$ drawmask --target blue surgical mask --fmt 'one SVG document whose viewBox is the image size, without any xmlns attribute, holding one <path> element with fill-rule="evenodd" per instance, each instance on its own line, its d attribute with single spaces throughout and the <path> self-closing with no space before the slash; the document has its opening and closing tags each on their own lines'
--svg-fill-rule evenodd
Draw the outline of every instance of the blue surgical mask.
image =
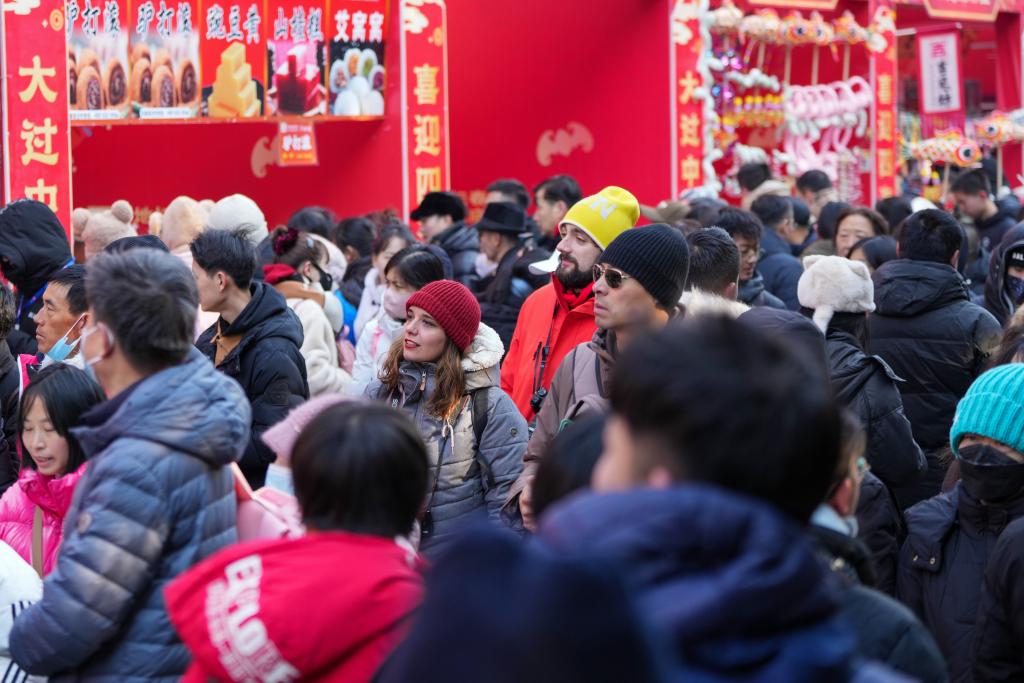
<svg viewBox="0 0 1024 683">
<path fill-rule="evenodd" d="M 1015 304 L 1019 304 L 1024 302 L 1024 279 L 1019 278 L 1007 275 L 1005 283 L 1005 286 L 1012 299 Z"/>
<path fill-rule="evenodd" d="M 80 316 L 67 332 L 61 337 L 45 355 L 52 360 L 56 362 L 62 362 L 66 360 L 77 347 L 81 341 L 77 338 L 74 342 L 68 343 L 68 337 L 84 316 Z"/>
</svg>

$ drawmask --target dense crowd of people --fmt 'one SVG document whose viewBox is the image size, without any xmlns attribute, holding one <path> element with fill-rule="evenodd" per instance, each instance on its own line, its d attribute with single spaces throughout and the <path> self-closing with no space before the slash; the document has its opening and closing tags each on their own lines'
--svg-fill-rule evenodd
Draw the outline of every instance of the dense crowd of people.
<svg viewBox="0 0 1024 683">
<path fill-rule="evenodd" d="M 341 219 L 320 207 L 305 207 L 272 231 L 255 201 L 237 194 L 209 204 L 178 196 L 144 236 L 127 230 L 118 210 L 80 220 L 83 242 L 69 246 L 63 226 L 44 204 L 20 199 L 0 214 L 0 399 L 0 658 L 5 680 L 366 681 L 952 681 L 1024 681 L 1024 225 L 1018 200 L 994 187 L 988 168 L 963 172 L 951 185 L 955 214 L 908 196 L 882 200 L 874 208 L 842 204 L 824 172 L 808 171 L 791 187 L 757 164 L 740 168 L 741 209 L 702 192 L 649 207 L 616 185 L 586 195 L 571 176 L 553 176 L 530 190 L 514 179 L 496 180 L 475 224 L 458 194 L 429 192 L 411 214 L 416 232 L 388 211 Z"/>
</svg>

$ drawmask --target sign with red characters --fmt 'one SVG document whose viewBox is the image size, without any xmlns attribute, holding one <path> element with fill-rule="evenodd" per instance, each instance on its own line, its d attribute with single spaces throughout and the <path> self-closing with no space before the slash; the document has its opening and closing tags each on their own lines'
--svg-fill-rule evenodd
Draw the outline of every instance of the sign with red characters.
<svg viewBox="0 0 1024 683">
<path fill-rule="evenodd" d="M 279 127 L 279 143 L 277 148 L 278 156 L 277 162 L 280 167 L 297 166 L 316 166 L 318 162 L 315 128 L 313 122 L 303 123 L 280 122 Z"/>
<path fill-rule="evenodd" d="M 872 145 L 874 149 L 873 187 L 877 196 L 872 197 L 872 204 L 879 199 L 893 196 L 898 193 L 898 139 L 896 87 L 897 83 L 896 48 L 896 37 L 894 31 L 885 28 L 882 34 L 886 41 L 885 49 L 870 53 L 874 92 L 873 115 L 874 119 Z M 889 0 L 873 0 L 870 5 L 872 17 L 886 12 L 894 20 L 893 10 Z M 892 26 L 895 21 L 879 22 L 880 26 Z"/>
<path fill-rule="evenodd" d="M 200 56 L 202 67 L 202 98 L 204 115 L 215 118 L 249 118 L 262 116 L 266 85 L 266 51 L 267 19 L 264 15 L 264 0 L 213 0 L 202 5 L 203 10 Z"/>
<path fill-rule="evenodd" d="M 676 0 L 673 6 L 670 23 L 672 49 L 672 65 L 673 95 L 671 105 L 674 135 L 672 153 L 673 158 L 672 185 L 674 189 L 673 196 L 677 197 L 685 190 L 700 186 L 704 183 L 702 162 L 704 157 L 704 125 L 703 104 L 695 92 L 704 84 L 697 64 L 704 48 L 698 10 L 700 3 L 696 0 Z"/>
<path fill-rule="evenodd" d="M 327 113 L 341 117 L 378 117 L 384 115 L 384 91 L 387 80 L 385 38 L 388 34 L 389 2 L 385 0 L 330 0 L 330 39 L 328 43 L 328 88 L 330 100 Z"/>
<path fill-rule="evenodd" d="M 407 161 L 403 189 L 405 216 L 416 206 L 428 192 L 449 189 L 450 183 L 449 117 L 448 113 L 446 9 L 443 0 L 405 0 L 402 4 L 402 36 L 405 60 L 402 76 L 403 124 L 403 156 Z"/>
<path fill-rule="evenodd" d="M 144 0 L 133 3 L 130 29 L 131 48 L 129 60 L 129 92 L 133 115 L 142 118 L 190 118 L 198 115 L 201 101 L 199 40 L 201 27 L 198 0 Z"/>
<path fill-rule="evenodd" d="M 990 22 L 994 21 L 999 9 L 999 0 L 924 0 L 924 4 L 929 16 L 936 18 Z"/>
<path fill-rule="evenodd" d="M 268 19 L 270 23 L 266 46 L 266 60 L 269 70 L 267 104 L 267 114 L 286 116 L 314 116 L 325 114 L 327 101 L 324 83 L 325 67 L 325 6 L 323 0 L 268 0 Z"/>
<path fill-rule="evenodd" d="M 55 212 L 70 235 L 71 218 L 71 160 L 69 118 L 69 88 L 67 64 L 60 61 L 69 58 L 63 0 L 26 0 L 3 4 L 3 43 L 5 72 L 3 80 L 3 145 L 4 203 L 21 198 L 33 199 L 48 205 Z"/>
</svg>

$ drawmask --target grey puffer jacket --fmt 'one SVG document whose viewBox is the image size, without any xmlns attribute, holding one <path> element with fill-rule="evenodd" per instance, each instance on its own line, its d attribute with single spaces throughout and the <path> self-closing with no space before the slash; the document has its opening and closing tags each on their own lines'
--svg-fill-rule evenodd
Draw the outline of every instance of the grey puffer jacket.
<svg viewBox="0 0 1024 683">
<path fill-rule="evenodd" d="M 28 673 L 53 676 L 50 681 L 178 681 L 191 659 L 168 619 L 162 591 L 167 583 L 188 568 L 236 540 L 236 501 L 229 463 L 240 458 L 249 440 L 250 405 L 238 384 L 220 373 L 194 348 L 184 364 L 163 370 L 85 414 L 85 425 L 72 430 L 90 459 L 66 517 L 64 539 L 55 570 L 44 580 L 44 598 L 19 616 L 10 634 L 10 648 L 17 663 Z"/>
<path fill-rule="evenodd" d="M 497 332 L 482 324 L 462 363 L 466 376 L 465 396 L 461 411 L 448 423 L 428 413 L 428 405 L 435 389 L 436 364 L 404 362 L 400 366 L 401 382 L 394 395 L 390 395 L 378 379 L 367 386 L 366 395 L 402 408 L 415 422 L 426 444 L 431 466 L 428 509 L 433 528 L 431 533 L 422 539 L 420 550 L 428 555 L 454 536 L 459 529 L 469 523 L 489 517 L 496 521 L 510 488 L 522 471 L 522 455 L 526 447 L 528 435 L 527 424 L 508 395 L 499 388 L 499 363 L 504 351 Z M 480 444 L 476 443 L 473 421 L 473 394 L 478 391 L 486 392 L 487 418 Z"/>
</svg>

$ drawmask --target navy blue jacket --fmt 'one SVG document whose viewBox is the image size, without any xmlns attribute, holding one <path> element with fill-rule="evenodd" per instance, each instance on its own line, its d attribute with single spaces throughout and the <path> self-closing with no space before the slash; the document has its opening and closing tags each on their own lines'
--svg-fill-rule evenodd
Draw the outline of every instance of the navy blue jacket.
<svg viewBox="0 0 1024 683">
<path fill-rule="evenodd" d="M 749 281 L 739 283 L 739 291 L 738 298 L 740 302 L 752 307 L 766 307 L 778 309 L 787 309 L 785 303 L 766 289 L 764 277 L 756 271 L 754 275 Z"/>
<path fill-rule="evenodd" d="M 761 241 L 761 247 L 764 253 L 757 265 L 757 270 L 764 278 L 766 289 L 785 304 L 788 309 L 796 311 L 800 309 L 797 293 L 797 284 L 804 270 L 801 261 L 793 255 L 789 244 L 770 229 L 765 229 Z"/>
<path fill-rule="evenodd" d="M 476 259 L 479 254 L 479 237 L 476 229 L 460 221 L 455 223 L 441 233 L 432 238 L 430 242 L 442 248 L 448 255 L 452 263 L 453 279 L 469 287 L 472 291 L 478 278 L 476 270 Z"/>
<path fill-rule="evenodd" d="M 668 490 L 643 489 L 619 494 L 584 494 L 554 508 L 543 518 L 539 536 L 544 543 L 562 552 L 609 562 L 618 566 L 637 595 L 640 613 L 649 619 L 652 628 L 670 641 L 680 658 L 684 681 L 810 682 L 854 680 L 857 675 L 855 636 L 840 619 L 835 595 L 798 525 L 766 504 L 702 484 L 689 484 Z"/>
<path fill-rule="evenodd" d="M 1005 288 L 1007 269 L 1006 257 L 1011 250 L 1024 245 L 1024 223 L 1014 227 L 1005 233 L 1001 242 L 996 246 L 989 263 L 988 277 L 985 281 L 984 294 L 984 307 L 1004 326 L 1015 311 L 1017 306 Z"/>
<path fill-rule="evenodd" d="M 43 599 L 19 615 L 10 635 L 10 648 L 16 662 L 27 672 L 56 680 L 149 681 L 178 681 L 191 659 L 168 619 L 162 591 L 175 576 L 236 540 L 236 504 L 232 474 L 227 465 L 241 456 L 249 436 L 250 408 L 240 387 L 217 371 L 197 350 L 192 350 L 186 362 L 151 376 L 86 414 L 86 425 L 72 430 L 90 459 L 66 517 L 64 538 L 55 569 L 45 579 Z"/>
<path fill-rule="evenodd" d="M 1018 519 L 1007 526 L 999 538 L 988 561 L 971 654 L 975 683 L 982 683 L 1024 680 L 1024 519 Z"/>
<path fill-rule="evenodd" d="M 908 535 L 899 557 L 898 597 L 918 615 L 934 636 L 949 665 L 950 679 L 953 683 L 971 683 L 971 650 L 986 564 L 1000 535 L 1010 522 L 1024 515 L 1024 496 L 1018 496 L 1005 505 L 987 505 L 972 498 L 966 491 L 962 480 L 950 491 L 918 504 L 906 512 Z"/>
</svg>

